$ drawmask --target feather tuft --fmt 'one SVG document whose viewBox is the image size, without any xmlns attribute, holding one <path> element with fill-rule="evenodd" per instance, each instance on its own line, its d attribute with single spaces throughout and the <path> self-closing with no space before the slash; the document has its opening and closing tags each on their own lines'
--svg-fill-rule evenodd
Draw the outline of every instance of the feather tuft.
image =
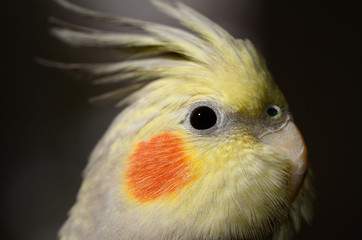
<svg viewBox="0 0 362 240">
<path fill-rule="evenodd" d="M 175 19 L 188 29 L 188 31 L 160 24 L 106 14 L 84 8 L 64 0 L 54 0 L 63 8 L 77 15 L 97 21 L 112 24 L 123 27 L 130 27 L 140 30 L 142 33 L 129 33 L 108 31 L 85 27 L 74 24 L 52 17 L 48 20 L 55 25 L 51 30 L 51 34 L 62 41 L 74 47 L 104 49 L 113 49 L 120 53 L 127 53 L 129 60 L 111 63 L 99 63 L 95 64 L 83 63 L 64 63 L 42 60 L 38 59 L 38 62 L 46 66 L 61 69 L 88 73 L 94 78 L 96 84 L 106 84 L 129 81 L 124 87 L 128 90 L 119 90 L 92 99 L 104 99 L 108 96 L 114 98 L 119 93 L 119 99 L 123 98 L 153 81 L 165 78 L 179 78 L 194 72 L 207 72 L 228 71 L 229 66 L 237 66 L 241 69 L 247 69 L 250 62 L 256 67 L 263 64 L 263 60 L 250 42 L 234 38 L 218 25 L 189 7 L 179 2 L 171 2 L 159 0 L 153 0 L 152 3 L 160 10 Z"/>
</svg>

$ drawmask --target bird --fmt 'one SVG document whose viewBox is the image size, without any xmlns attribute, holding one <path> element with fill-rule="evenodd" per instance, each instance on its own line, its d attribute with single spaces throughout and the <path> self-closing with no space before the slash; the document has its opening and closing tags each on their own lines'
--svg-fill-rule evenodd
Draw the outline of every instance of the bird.
<svg viewBox="0 0 362 240">
<path fill-rule="evenodd" d="M 286 100 L 267 67 L 265 59 L 249 39 L 236 39 L 220 26 L 190 7 L 178 1 L 152 0 L 153 5 L 162 12 L 177 21 L 183 28 L 108 14 L 88 9 L 65 0 L 54 0 L 62 7 L 76 15 L 121 27 L 129 27 L 136 30 L 130 32 L 96 29 L 74 24 L 52 17 L 53 27 L 50 32 L 57 38 L 74 47 L 87 48 L 111 49 L 128 57 L 119 61 L 95 63 L 67 63 L 42 60 L 44 65 L 71 71 L 81 71 L 89 74 L 97 84 L 117 84 L 121 86 L 92 99 L 98 101 L 110 99 L 116 100 L 120 111 L 93 150 L 83 174 L 83 180 L 74 205 L 59 232 L 59 240 L 102 239 L 127 240 L 133 239 L 190 240 L 268 239 L 281 240 L 291 239 L 300 231 L 302 222 L 312 223 L 314 202 L 313 173 L 307 159 L 307 148 L 302 135 L 295 123 Z"/>
</svg>

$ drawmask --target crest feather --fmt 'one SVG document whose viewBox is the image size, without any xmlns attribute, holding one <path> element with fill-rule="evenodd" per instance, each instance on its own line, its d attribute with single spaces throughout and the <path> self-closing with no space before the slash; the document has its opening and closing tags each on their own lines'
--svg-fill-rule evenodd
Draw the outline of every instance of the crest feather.
<svg viewBox="0 0 362 240">
<path fill-rule="evenodd" d="M 105 94 L 96 99 L 105 99 L 109 96 L 123 98 L 154 80 L 164 78 L 178 78 L 196 71 L 202 72 L 214 70 L 216 66 L 220 68 L 228 68 L 231 64 L 240 68 L 245 65 L 253 64 L 254 68 L 264 65 L 262 59 L 252 44 L 247 40 L 235 39 L 221 27 L 189 7 L 179 2 L 170 2 L 162 0 L 152 0 L 153 4 L 163 12 L 175 19 L 181 24 L 191 31 L 184 30 L 156 23 L 109 15 L 84 8 L 64 0 L 54 0 L 60 5 L 66 9 L 80 16 L 125 27 L 130 27 L 143 31 L 139 33 L 130 33 L 107 31 L 84 27 L 66 22 L 53 17 L 49 20 L 56 26 L 50 31 L 54 36 L 68 44 L 75 47 L 84 47 L 105 49 L 106 48 L 115 49 L 120 52 L 124 52 L 130 55 L 128 60 L 111 63 L 88 64 L 84 63 L 61 63 L 38 59 L 38 62 L 51 67 L 75 71 L 80 71 L 88 73 L 94 78 L 96 84 L 105 84 L 123 82 L 124 89 Z"/>
</svg>

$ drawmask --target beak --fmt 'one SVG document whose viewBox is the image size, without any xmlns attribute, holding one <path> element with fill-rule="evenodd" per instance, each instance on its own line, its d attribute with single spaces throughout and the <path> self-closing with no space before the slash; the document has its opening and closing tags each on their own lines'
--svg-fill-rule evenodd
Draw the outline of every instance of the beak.
<svg viewBox="0 0 362 240">
<path fill-rule="evenodd" d="M 282 128 L 274 132 L 265 135 L 259 140 L 263 143 L 269 145 L 278 149 L 288 158 L 291 164 L 291 173 L 290 178 L 288 182 L 289 188 L 289 194 L 291 199 L 294 200 L 303 182 L 307 167 L 307 150 L 302 135 L 293 121 L 289 120 L 286 125 Z"/>
</svg>

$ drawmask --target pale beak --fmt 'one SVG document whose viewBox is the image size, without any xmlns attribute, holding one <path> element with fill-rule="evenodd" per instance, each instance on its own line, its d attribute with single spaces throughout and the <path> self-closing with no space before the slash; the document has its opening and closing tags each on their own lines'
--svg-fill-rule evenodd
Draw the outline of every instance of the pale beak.
<svg viewBox="0 0 362 240">
<path fill-rule="evenodd" d="M 289 193 L 292 200 L 296 197 L 303 182 L 307 167 L 307 150 L 302 135 L 293 121 L 289 120 L 286 125 L 282 128 L 274 132 L 266 134 L 259 140 L 263 143 L 271 146 L 281 150 L 285 157 L 289 159 L 291 163 L 291 175 L 288 183 L 289 185 Z"/>
</svg>

